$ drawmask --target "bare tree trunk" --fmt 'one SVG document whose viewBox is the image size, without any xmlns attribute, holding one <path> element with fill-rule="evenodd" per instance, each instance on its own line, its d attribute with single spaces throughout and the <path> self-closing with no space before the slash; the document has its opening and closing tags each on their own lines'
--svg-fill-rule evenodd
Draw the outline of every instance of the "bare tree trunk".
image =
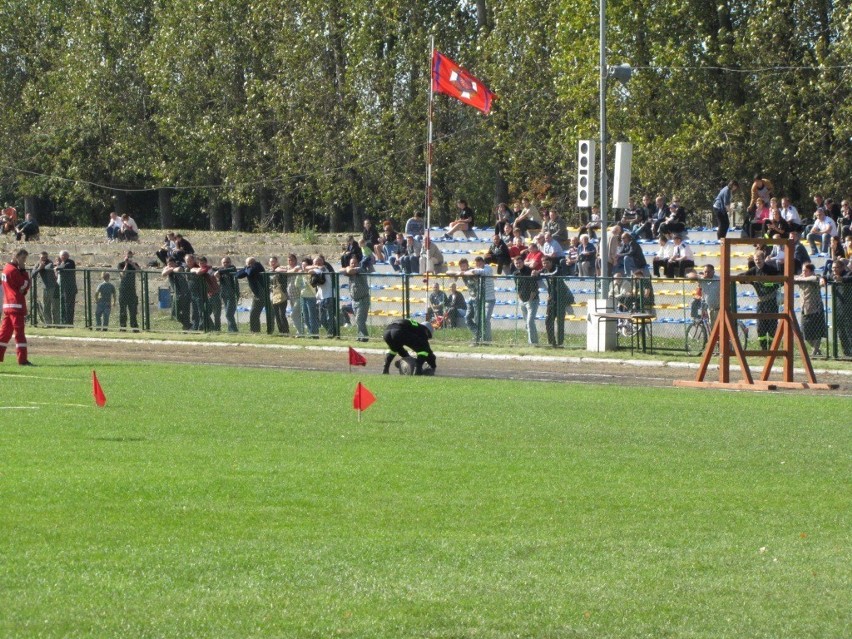
<svg viewBox="0 0 852 639">
<path fill-rule="evenodd" d="M 231 209 L 231 230 L 238 232 L 244 230 L 244 207 L 236 202 L 232 202 Z"/>
<path fill-rule="evenodd" d="M 265 229 L 272 227 L 272 216 L 270 208 L 269 197 L 267 189 L 260 187 L 258 194 L 258 203 L 260 211 L 260 227 Z"/>
<path fill-rule="evenodd" d="M 114 199 L 115 212 L 120 216 L 129 213 L 128 208 L 128 200 L 126 192 L 116 192 Z"/>
<path fill-rule="evenodd" d="M 226 230 L 225 226 L 226 208 L 227 203 L 219 201 L 215 201 L 210 203 L 210 230 L 215 231 L 222 231 Z"/>
<path fill-rule="evenodd" d="M 282 215 L 282 231 L 285 233 L 293 232 L 294 227 L 293 220 L 293 200 L 289 193 L 285 193 L 282 197 L 281 205 Z"/>
<path fill-rule="evenodd" d="M 172 203 L 172 190 L 165 188 L 160 188 L 158 191 L 158 198 L 160 225 L 160 229 L 168 229 L 174 227 L 174 217 Z"/>
<path fill-rule="evenodd" d="M 39 215 L 39 210 L 38 201 L 37 197 L 30 195 L 24 197 L 24 213 L 33 215 L 38 221 Z"/>
<path fill-rule="evenodd" d="M 500 169 L 498 168 L 495 175 L 495 184 L 494 201 L 495 205 L 502 203 L 506 203 L 508 205 L 509 196 L 508 185 Z"/>
</svg>

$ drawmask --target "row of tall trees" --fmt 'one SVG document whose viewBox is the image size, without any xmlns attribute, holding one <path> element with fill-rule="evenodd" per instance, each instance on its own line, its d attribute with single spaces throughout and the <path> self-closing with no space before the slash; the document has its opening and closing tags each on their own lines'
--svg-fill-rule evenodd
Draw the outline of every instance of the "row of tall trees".
<svg viewBox="0 0 852 639">
<path fill-rule="evenodd" d="M 485 81 L 500 96 L 490 117 L 440 96 L 436 105 L 435 206 L 445 220 L 456 197 L 466 197 L 484 219 L 495 203 L 527 193 L 550 200 L 574 218 L 576 141 L 598 136 L 598 5 L 578 0 L 288 0 L 5 0 L 0 7 L 0 141 L 0 194 L 5 200 L 66 223 L 101 222 L 108 210 L 129 211 L 148 225 L 245 229 L 267 224 L 290 230 L 304 225 L 339 230 L 360 226 L 361 217 L 405 217 L 424 205 L 425 145 L 429 74 L 429 40 Z M 746 181 L 758 171 L 800 202 L 816 191 L 845 196 L 852 172 L 852 8 L 829 0 L 609 0 L 609 59 L 637 68 L 628 86 L 613 86 L 608 96 L 611 139 L 633 141 L 635 192 L 676 192 L 694 208 L 707 208 L 719 184 L 733 177 Z"/>
</svg>

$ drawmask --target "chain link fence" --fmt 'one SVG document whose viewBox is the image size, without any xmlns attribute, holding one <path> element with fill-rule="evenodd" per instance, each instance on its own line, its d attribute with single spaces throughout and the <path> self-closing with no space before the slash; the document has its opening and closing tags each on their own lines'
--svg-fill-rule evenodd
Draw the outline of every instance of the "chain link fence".
<svg viewBox="0 0 852 639">
<path fill-rule="evenodd" d="M 329 337 L 363 341 L 380 339 L 385 326 L 394 319 L 408 317 L 432 323 L 436 343 L 511 346 L 534 345 L 586 349 L 589 310 L 600 306 L 606 294 L 610 309 L 652 314 L 650 351 L 700 354 L 708 337 L 715 310 L 702 307 L 701 280 L 615 277 L 605 282 L 601 278 L 423 275 L 396 273 L 326 273 L 322 283 L 308 273 L 263 272 L 255 285 L 235 277 L 236 269 L 223 269 L 211 276 L 182 272 L 164 275 L 156 270 L 78 269 L 34 273 L 29 300 L 29 321 L 32 326 L 86 328 L 94 331 L 217 332 L 248 332 L 307 338 Z M 805 291 L 797 285 L 796 302 L 799 322 L 815 357 L 852 358 L 852 283 L 819 284 L 822 320 L 817 320 L 810 301 L 804 310 Z M 740 312 L 755 312 L 758 308 L 758 295 L 751 287 L 740 285 L 730 294 Z M 753 320 L 741 322 L 741 338 L 756 348 L 758 336 L 765 328 Z M 619 346 L 629 336 L 619 333 Z"/>
</svg>

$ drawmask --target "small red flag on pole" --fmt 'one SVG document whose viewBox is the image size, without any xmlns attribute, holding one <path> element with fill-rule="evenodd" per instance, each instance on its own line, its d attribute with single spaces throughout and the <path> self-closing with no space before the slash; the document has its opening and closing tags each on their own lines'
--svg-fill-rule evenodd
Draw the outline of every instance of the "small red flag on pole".
<svg viewBox="0 0 852 639">
<path fill-rule="evenodd" d="M 353 399 L 353 408 L 358 411 L 358 419 L 360 423 L 361 412 L 366 409 L 375 402 L 376 399 L 372 392 L 367 389 L 361 382 L 358 382 Z"/>
<path fill-rule="evenodd" d="M 99 382 L 95 371 L 93 369 L 92 373 L 92 377 L 93 395 L 97 406 L 102 407 L 106 404 L 106 398 L 102 388 Z"/>
<path fill-rule="evenodd" d="M 366 366 L 367 362 L 366 358 L 361 354 L 350 346 L 348 351 L 349 359 L 349 366 Z"/>
</svg>

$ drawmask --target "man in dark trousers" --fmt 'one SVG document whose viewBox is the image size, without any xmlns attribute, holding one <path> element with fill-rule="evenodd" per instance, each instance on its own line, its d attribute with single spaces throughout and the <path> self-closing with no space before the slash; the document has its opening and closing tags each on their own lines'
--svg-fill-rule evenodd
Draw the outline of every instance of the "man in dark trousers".
<svg viewBox="0 0 852 639">
<path fill-rule="evenodd" d="M 434 373 L 436 366 L 436 359 L 428 341 L 432 338 L 431 326 L 408 319 L 400 319 L 392 322 L 385 329 L 383 338 L 388 346 L 389 351 L 386 355 L 382 374 L 388 374 L 392 362 L 397 355 L 404 359 L 409 357 L 406 347 L 412 348 L 416 355 L 416 363 L 414 367 L 414 375 L 424 375 L 423 364 L 428 363 L 431 369 L 430 373 Z"/>
</svg>

